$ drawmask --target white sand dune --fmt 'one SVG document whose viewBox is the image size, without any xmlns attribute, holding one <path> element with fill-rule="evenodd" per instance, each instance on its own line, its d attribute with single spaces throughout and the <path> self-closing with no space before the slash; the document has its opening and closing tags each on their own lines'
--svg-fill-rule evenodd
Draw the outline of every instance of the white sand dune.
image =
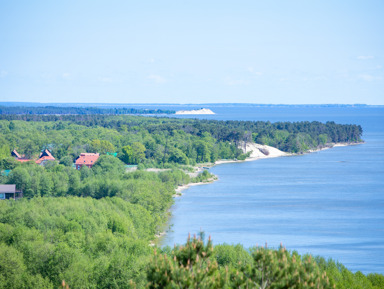
<svg viewBox="0 0 384 289">
<path fill-rule="evenodd" d="M 246 143 L 245 147 L 244 143 L 240 143 L 239 148 L 243 150 L 244 153 L 247 153 L 251 151 L 250 157 L 246 158 L 245 161 L 253 161 L 258 159 L 271 158 L 277 157 L 288 156 L 292 155 L 292 154 L 284 152 L 276 148 L 267 145 L 263 145 L 255 143 Z M 219 160 L 215 162 L 215 165 L 223 164 L 224 163 L 240 162 L 242 161 L 234 160 Z"/>
<path fill-rule="evenodd" d="M 243 142 L 240 146 L 244 153 L 248 153 L 248 152 L 252 151 L 250 158 L 269 158 L 285 156 L 289 155 L 289 154 L 278 149 L 270 146 L 258 144 L 256 143 L 246 143 L 246 147 Z"/>
<path fill-rule="evenodd" d="M 184 110 L 178 111 L 174 114 L 183 115 L 205 115 L 209 114 L 211 115 L 215 114 L 212 110 L 204 108 L 197 110 Z"/>
</svg>

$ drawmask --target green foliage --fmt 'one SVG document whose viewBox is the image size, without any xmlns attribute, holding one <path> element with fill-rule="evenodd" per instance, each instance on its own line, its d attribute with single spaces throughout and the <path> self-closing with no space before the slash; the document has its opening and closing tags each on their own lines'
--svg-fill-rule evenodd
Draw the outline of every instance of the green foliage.
<svg viewBox="0 0 384 289">
<path fill-rule="evenodd" d="M 97 140 L 92 140 L 89 146 L 89 152 L 96 153 L 106 154 L 108 152 L 114 152 L 115 150 L 115 148 L 113 144 L 106 140 L 102 140 L 96 139 Z"/>
<path fill-rule="evenodd" d="M 43 278 L 39 273 L 35 274 L 31 274 L 24 263 L 23 254 L 13 247 L 0 242 L 0 284 L 0 289 L 17 288 L 53 288 L 52 284 L 47 278 Z M 1 226 L 0 231 L 1 233 Z"/>
<path fill-rule="evenodd" d="M 373 289 L 375 289 L 384 288 L 384 275 L 375 273 L 371 273 L 367 275 L 367 279 L 371 282 L 372 286 Z"/>
<path fill-rule="evenodd" d="M 103 155 L 98 158 L 98 159 L 92 168 L 92 170 L 96 173 L 101 174 L 106 173 L 110 175 L 119 175 L 123 174 L 125 170 L 125 166 L 123 162 L 117 158 L 113 156 L 109 155 Z"/>
<path fill-rule="evenodd" d="M 326 271 L 329 278 L 336 286 L 337 289 L 375 289 L 384 288 L 384 275 L 380 274 L 369 274 L 366 276 L 359 271 L 355 273 L 348 270 L 345 266 L 340 263 L 336 262 L 331 259 L 327 261 L 321 257 L 316 257 L 316 261 L 321 269 Z"/>
<path fill-rule="evenodd" d="M 133 162 L 137 164 L 137 163 L 141 163 L 145 158 L 145 147 L 142 143 L 138 142 L 134 142 L 132 145 L 132 158 Z"/>
<path fill-rule="evenodd" d="M 328 141 L 328 136 L 325 134 L 321 134 L 318 136 L 319 142 L 319 144 L 325 146 Z"/>
<path fill-rule="evenodd" d="M 281 246 L 278 250 L 273 250 L 261 247 L 256 248 L 252 254 L 253 260 L 253 264 L 242 267 L 239 271 L 244 275 L 239 277 L 238 271 L 230 275 L 230 280 L 236 284 L 239 284 L 244 278 L 244 284 L 251 287 L 251 284 L 257 284 L 261 288 L 333 288 L 333 284 L 329 280 L 325 271 L 321 271 L 311 256 L 302 259 L 298 254 L 289 252 Z"/>
<path fill-rule="evenodd" d="M 117 286 L 124 289 L 128 280 L 133 279 L 140 284 L 143 277 L 142 269 L 146 263 L 151 250 L 148 244 L 155 234 L 158 221 L 151 213 L 139 205 L 130 203 L 118 198 L 106 198 L 99 200 L 88 198 L 66 197 L 68 198 L 35 198 L 30 200 L 8 201 L 0 202 L 0 257 L 1 261 L 0 272 L 0 284 L 4 284 L 5 288 L 24 288 L 21 284 L 31 284 L 27 282 L 50 284 L 49 288 L 56 287 L 64 278 L 71 288 L 111 288 Z M 34 288 L 47 288 L 47 286 L 38 286 Z"/>
<path fill-rule="evenodd" d="M 214 250 L 210 239 L 206 245 L 201 239 L 194 238 L 191 240 L 189 236 L 185 246 L 176 247 L 172 252 L 170 258 L 165 255 L 159 255 L 155 252 L 154 257 L 150 263 L 147 270 L 147 275 L 148 281 L 147 288 L 224 288 L 225 282 L 225 277 L 219 272 L 217 262 L 211 260 L 211 256 Z"/>
<path fill-rule="evenodd" d="M 233 245 L 224 244 L 220 245 L 216 245 L 214 248 L 214 255 L 220 267 L 232 267 L 238 269 L 242 266 L 247 265 L 252 263 L 252 257 L 249 253 L 249 251 L 245 249 L 242 245 L 238 244 L 239 245 Z"/>
<path fill-rule="evenodd" d="M 340 264 L 331 260 L 327 261 L 320 257 L 314 258 L 309 255 L 301 256 L 294 252 L 289 252 L 285 248 L 271 249 L 261 247 L 251 248 L 249 252 L 240 245 L 218 245 L 213 248 L 210 239 L 206 245 L 202 240 L 194 237 L 191 241 L 189 237 L 185 245 L 176 247 L 172 250 L 168 248 L 163 249 L 163 254 L 156 254 L 148 267 L 148 283 L 147 287 L 152 288 L 274 288 L 333 288 L 374 289 L 383 288 L 384 276 L 380 274 L 370 274 L 366 276 L 360 272 L 353 273 Z M 199 275 L 202 271 L 205 275 Z"/>
<path fill-rule="evenodd" d="M 181 150 L 177 148 L 170 148 L 168 152 L 169 157 L 168 158 L 168 162 L 169 162 L 188 165 L 189 164 L 189 160 L 185 153 Z"/>
<path fill-rule="evenodd" d="M 203 170 L 203 172 L 199 174 L 194 178 L 193 177 L 192 182 L 196 183 L 203 182 L 212 181 L 212 180 L 214 177 L 214 175 L 210 174 L 207 170 Z"/>
<path fill-rule="evenodd" d="M 152 249 L 148 245 L 167 219 L 169 209 L 173 201 L 174 188 L 183 184 L 210 180 L 213 176 L 205 170 L 193 179 L 181 169 L 199 162 L 213 162 L 219 159 L 243 159 L 247 157 L 236 145 L 242 142 L 254 141 L 275 146 L 286 151 L 299 152 L 333 142 L 359 142 L 362 132 L 361 126 L 314 122 L 286 123 L 220 121 L 133 117 L 129 116 L 74 115 L 65 116 L 48 115 L 0 115 L 0 168 L 12 170 L 8 176 L 0 176 L 3 183 L 16 184 L 17 189 L 23 190 L 25 198 L 16 202 L 12 200 L 0 202 L 0 288 L 57 288 L 63 280 L 72 288 L 130 288 L 136 285 L 142 289 L 146 284 L 151 288 L 192 287 L 209 288 L 256 287 L 266 281 L 274 286 L 268 288 L 284 288 L 296 280 L 298 271 L 303 288 L 317 278 L 324 283 L 323 271 L 340 288 L 382 288 L 383 276 L 378 274 L 365 276 L 358 272 L 354 274 L 340 265 L 334 265 L 330 262 L 318 262 L 318 267 L 313 261 L 285 251 L 260 248 L 251 254 L 239 245 L 235 246 L 221 245 L 213 249 L 211 241 L 206 244 L 200 239 L 188 239 L 186 245 L 174 249 L 167 257 L 156 255 L 151 262 Z M 36 157 L 42 148 L 49 148 L 56 159 L 60 159 L 60 164 L 53 162 L 44 167 L 33 163 L 19 163 L 7 155 L 12 147 L 28 157 Z M 91 169 L 86 167 L 76 170 L 71 167 L 72 160 L 85 151 L 105 153 L 118 151 L 119 159 L 110 155 L 102 155 Z M 127 173 L 124 163 L 138 164 L 141 170 Z M 143 171 L 149 167 L 160 167 L 166 169 L 158 173 Z"/>
<path fill-rule="evenodd" d="M 334 288 L 333 281 L 329 279 L 325 270 L 319 266 L 311 256 L 302 257 L 296 253 L 291 253 L 282 247 L 276 250 L 259 247 L 253 249 L 252 255 L 246 251 L 239 245 L 235 247 L 226 245 L 219 246 L 214 249 L 210 240 L 205 244 L 201 238 L 192 238 L 188 237 L 186 245 L 176 247 L 168 254 L 155 254 L 147 269 L 148 288 L 272 288 Z"/>
<path fill-rule="evenodd" d="M 63 166 L 68 166 L 68 167 L 72 166 L 73 162 L 73 160 L 71 156 L 65 156 L 60 159 L 60 164 L 65 165 Z"/>
<path fill-rule="evenodd" d="M 10 152 L 10 148 L 16 148 L 20 154 L 24 154 L 29 158 L 37 157 L 38 153 L 44 148 L 49 148 L 56 159 L 60 159 L 66 156 L 71 156 L 74 160 L 82 151 L 97 152 L 102 154 L 118 152 L 119 158 L 127 164 L 149 164 L 156 166 L 171 164 L 193 165 L 199 163 L 214 162 L 219 159 L 243 159 L 247 156 L 238 148 L 238 144 L 252 141 L 273 146 L 285 151 L 298 153 L 311 149 L 327 146 L 331 143 L 342 142 L 361 142 L 362 128 L 356 125 L 340 125 L 333 122 L 322 123 L 318 122 L 279 122 L 275 123 L 265 122 L 224 121 L 204 120 L 155 118 L 128 116 L 85 115 L 70 115 L 64 116 L 44 115 L 0 115 L 0 128 L 1 138 L 0 159 Z"/>
<path fill-rule="evenodd" d="M 15 167 L 20 164 L 12 157 L 5 157 L 7 158 L 0 159 L 0 168 L 6 170 L 11 170 L 15 168 Z"/>
<path fill-rule="evenodd" d="M 133 163 L 133 150 L 131 146 L 129 145 L 125 145 L 127 146 L 122 147 L 122 154 L 120 158 L 124 163 L 128 164 Z"/>
<path fill-rule="evenodd" d="M 127 280 L 131 279 L 142 286 L 145 279 L 145 270 L 151 250 L 148 244 L 166 220 L 168 210 L 173 201 L 175 182 L 189 181 L 189 176 L 179 170 L 157 173 L 141 171 L 126 174 L 124 164 L 114 156 L 102 155 L 91 169 L 84 167 L 79 171 L 57 163 L 44 167 L 33 164 L 23 164 L 13 170 L 6 179 L 24 190 L 26 198 L 18 201 L 0 201 L 0 242 L 12 247 L 22 254 L 24 267 L 35 275 L 41 274 L 42 278 L 53 284 L 58 284 L 64 279 L 71 288 L 109 288 L 114 287 L 127 288 Z"/>
<path fill-rule="evenodd" d="M 105 114 L 109 115 L 113 114 L 117 115 L 124 114 L 122 115 L 129 114 L 173 114 L 176 112 L 171 110 L 153 109 L 139 109 L 123 107 L 115 108 L 88 107 L 72 107 L 60 106 L 56 107 L 52 106 L 39 107 L 13 106 L 0 106 L 0 110 L 2 114 L 19 114 L 26 115 L 24 114 L 33 115 L 47 115 L 45 114 L 69 115 L 73 114 L 78 115 L 91 115 L 95 114 L 98 115 Z M 11 131 L 15 126 L 12 121 L 9 126 Z"/>
<path fill-rule="evenodd" d="M 127 145 L 123 147 L 122 146 L 122 151 L 121 160 L 127 164 L 138 164 L 144 161 L 145 159 L 145 153 L 146 149 L 144 145 L 139 142 L 135 142 L 131 145 Z"/>
<path fill-rule="evenodd" d="M 0 139 L 0 160 L 1 160 L 10 156 L 10 149 L 8 145 L 2 141 Z"/>
</svg>

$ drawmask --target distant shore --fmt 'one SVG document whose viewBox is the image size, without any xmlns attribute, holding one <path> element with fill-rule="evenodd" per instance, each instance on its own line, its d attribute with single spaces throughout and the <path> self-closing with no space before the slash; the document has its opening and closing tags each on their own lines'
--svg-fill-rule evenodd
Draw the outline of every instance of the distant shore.
<svg viewBox="0 0 384 289">
<path fill-rule="evenodd" d="M 350 146 L 363 144 L 365 143 L 363 140 L 362 142 L 350 143 L 332 143 L 328 145 L 321 148 L 316 149 L 307 151 L 306 153 L 310 153 L 324 150 L 329 149 L 336 147 L 339 147 Z"/>
<path fill-rule="evenodd" d="M 215 114 L 212 110 L 204 108 L 196 110 L 184 110 L 176 111 L 176 113 L 174 114 L 181 115 L 213 115 Z"/>
</svg>

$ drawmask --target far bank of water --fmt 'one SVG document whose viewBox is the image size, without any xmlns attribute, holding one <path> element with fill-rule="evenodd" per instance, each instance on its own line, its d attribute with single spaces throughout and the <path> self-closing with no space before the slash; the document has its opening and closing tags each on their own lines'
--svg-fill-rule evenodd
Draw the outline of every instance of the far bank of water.
<svg viewBox="0 0 384 289">
<path fill-rule="evenodd" d="M 222 164 L 209 170 L 218 176 L 220 181 L 204 186 L 192 187 L 184 191 L 182 197 L 176 199 L 172 210 L 171 229 L 163 239 L 161 243 L 172 246 L 176 243 L 184 243 L 189 232 L 196 233 L 201 229 L 212 236 L 214 243 L 240 243 L 247 247 L 267 242 L 269 246 L 277 247 L 281 242 L 289 249 L 335 259 L 341 262 L 353 271 L 384 273 L 384 132 L 382 122 L 384 114 L 371 115 L 366 111 L 360 115 L 331 115 L 322 117 L 341 123 L 354 123 L 363 124 L 365 144 L 354 146 L 340 147 L 304 155 L 260 160 L 252 162 Z M 346 118 L 340 122 L 340 117 Z"/>
</svg>

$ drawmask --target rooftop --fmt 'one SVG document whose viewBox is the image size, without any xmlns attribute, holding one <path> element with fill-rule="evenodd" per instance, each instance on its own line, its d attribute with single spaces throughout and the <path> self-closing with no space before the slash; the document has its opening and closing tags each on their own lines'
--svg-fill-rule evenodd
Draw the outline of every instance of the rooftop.
<svg viewBox="0 0 384 289">
<path fill-rule="evenodd" d="M 92 165 L 97 161 L 99 157 L 99 153 L 81 153 L 79 157 L 76 160 L 75 164 L 78 165 Z"/>
<path fill-rule="evenodd" d="M 16 191 L 16 186 L 15 184 L 11 184 L 9 185 L 0 185 L 0 193 L 15 193 Z"/>
</svg>

